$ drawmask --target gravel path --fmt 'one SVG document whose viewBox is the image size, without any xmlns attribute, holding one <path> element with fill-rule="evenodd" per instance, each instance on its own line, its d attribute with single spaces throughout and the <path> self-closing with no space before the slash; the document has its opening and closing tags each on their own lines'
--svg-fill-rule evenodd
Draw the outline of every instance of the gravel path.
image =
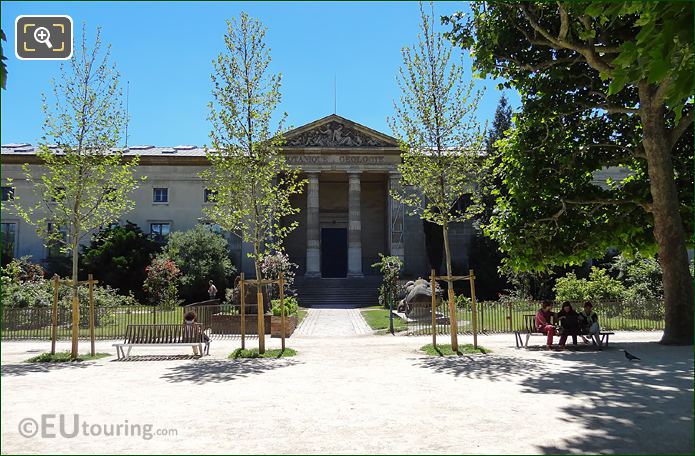
<svg viewBox="0 0 695 456">
<path fill-rule="evenodd" d="M 122 454 L 325 453 L 353 454 L 376 453 L 482 453 L 520 454 L 565 453 L 690 453 L 693 449 L 693 347 L 666 347 L 656 344 L 659 333 L 618 333 L 604 352 L 586 350 L 559 352 L 515 349 L 512 335 L 480 336 L 480 344 L 493 349 L 493 354 L 441 359 L 425 357 L 417 349 L 430 341 L 427 337 L 370 336 L 356 337 L 292 337 L 287 345 L 299 351 L 295 358 L 233 361 L 225 358 L 238 344 L 238 339 L 212 340 L 211 356 L 200 359 L 176 359 L 186 349 L 133 349 L 133 355 L 160 354 L 122 363 L 111 358 L 70 365 L 39 366 L 20 362 L 49 347 L 47 343 L 2 342 L 1 452 L 16 454 L 79 454 L 102 453 Z M 81 432 L 73 438 L 23 437 L 18 432 L 20 422 L 29 418 L 40 422 L 42 414 L 62 414 L 72 423 L 74 413 L 87 425 L 152 425 L 151 440 L 136 436 L 91 436 Z M 626 348 L 644 361 L 627 362 L 619 348 Z M 312 312 L 317 320 L 333 318 L 332 312 Z M 98 350 L 114 353 L 108 341 L 98 342 Z M 278 339 L 267 339 L 270 347 L 279 346 Z M 462 336 L 461 343 L 471 343 L 470 336 Z M 316 324 L 312 334 L 322 333 Z"/>
</svg>

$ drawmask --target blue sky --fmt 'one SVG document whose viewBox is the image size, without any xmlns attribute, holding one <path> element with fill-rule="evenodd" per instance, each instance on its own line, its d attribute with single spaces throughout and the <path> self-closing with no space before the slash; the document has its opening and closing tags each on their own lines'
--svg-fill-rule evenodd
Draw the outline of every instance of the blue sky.
<svg viewBox="0 0 695 456">
<path fill-rule="evenodd" d="M 6 91 L 2 92 L 1 143 L 36 142 L 41 135 L 42 115 L 40 107 L 41 92 L 50 93 L 50 80 L 58 74 L 59 61 L 19 61 L 14 54 L 14 20 L 19 14 L 66 14 L 72 17 L 76 31 L 75 41 L 79 41 L 82 21 L 86 22 L 90 34 L 100 25 L 104 41 L 112 45 L 112 56 L 122 76 L 122 82 L 130 81 L 129 109 L 130 113 L 129 144 L 177 145 L 182 144 L 202 145 L 208 142 L 207 104 L 210 100 L 212 59 L 222 50 L 226 19 L 245 11 L 262 21 L 269 28 L 266 37 L 273 58 L 272 69 L 283 74 L 283 101 L 279 109 L 287 112 L 289 124 L 296 127 L 333 113 L 334 76 L 337 80 L 337 114 L 390 135 L 386 119 L 393 111 L 393 100 L 400 96 L 395 77 L 401 61 L 400 48 L 416 43 L 419 17 L 418 4 L 414 2 L 31 2 L 2 2 L 2 28 L 8 37 L 4 45 L 9 74 Z M 477 80 L 478 87 L 487 89 L 478 113 L 480 118 L 491 120 L 500 95 L 493 81 Z M 466 2 L 438 2 L 434 13 L 441 15 L 468 8 Z M 466 77 L 471 77 L 470 60 L 466 54 Z M 518 105 L 518 95 L 507 93 L 513 105 Z"/>
</svg>

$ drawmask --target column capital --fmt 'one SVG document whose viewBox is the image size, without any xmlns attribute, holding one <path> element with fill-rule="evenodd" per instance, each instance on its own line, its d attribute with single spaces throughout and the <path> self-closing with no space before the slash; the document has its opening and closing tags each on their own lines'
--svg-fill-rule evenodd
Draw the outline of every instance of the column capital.
<svg viewBox="0 0 695 456">
<path fill-rule="evenodd" d="M 353 179 L 358 178 L 360 178 L 363 172 L 364 171 L 358 170 L 348 170 L 346 172 L 349 177 Z"/>
<path fill-rule="evenodd" d="M 320 172 L 319 171 L 313 172 L 307 172 L 305 173 L 310 181 L 314 182 L 318 182 L 320 176 Z"/>
</svg>

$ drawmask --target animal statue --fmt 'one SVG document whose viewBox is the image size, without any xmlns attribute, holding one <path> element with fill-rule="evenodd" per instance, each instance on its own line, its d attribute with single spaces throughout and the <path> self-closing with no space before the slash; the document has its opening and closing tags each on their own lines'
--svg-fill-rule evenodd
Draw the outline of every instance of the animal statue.
<svg viewBox="0 0 695 456">
<path fill-rule="evenodd" d="M 407 317 L 412 318 L 421 318 L 431 316 L 431 308 L 432 292 L 430 283 L 420 277 L 414 281 L 409 281 L 403 286 L 405 297 L 399 303 L 397 309 L 400 312 L 404 312 Z M 442 292 L 438 285 L 435 290 L 435 294 L 437 301 L 437 306 L 441 301 Z"/>
</svg>

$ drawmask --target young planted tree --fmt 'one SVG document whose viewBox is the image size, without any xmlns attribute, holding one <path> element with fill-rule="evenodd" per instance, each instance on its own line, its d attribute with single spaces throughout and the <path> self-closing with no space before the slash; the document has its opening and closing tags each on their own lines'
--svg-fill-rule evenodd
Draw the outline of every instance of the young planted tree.
<svg viewBox="0 0 695 456">
<path fill-rule="evenodd" d="M 34 226 L 39 236 L 52 246 L 59 246 L 63 252 L 72 256 L 72 358 L 78 356 L 79 312 L 78 289 L 78 246 L 96 229 L 113 221 L 135 205 L 130 195 L 137 186 L 134 169 L 138 162 L 137 158 L 125 160 L 122 150 L 117 149 L 126 118 L 122 106 L 118 72 L 110 60 L 109 46 L 103 51 L 99 28 L 92 47 L 87 46 L 86 27 L 83 27 L 82 42 L 67 68 L 62 67 L 59 79 L 53 82 L 54 102 L 49 104 L 44 96 L 43 110 L 45 114 L 44 133 L 36 155 L 42 162 L 42 167 L 24 165 L 24 173 L 28 186 L 33 192 L 34 199 L 13 199 L 13 207 L 26 222 Z"/>
<path fill-rule="evenodd" d="M 434 31 L 434 17 L 427 14 L 420 4 L 421 22 L 418 45 L 402 50 L 403 61 L 398 79 L 402 94 L 399 102 L 394 102 L 395 117 L 389 119 L 390 126 L 401 143 L 402 163 L 399 167 L 403 191 L 392 194 L 394 198 L 405 204 L 410 211 L 423 219 L 441 226 L 443 231 L 447 276 L 452 277 L 452 254 L 449 241 L 449 229 L 452 224 L 468 219 L 477 211 L 477 203 L 464 206 L 457 204 L 464 194 L 472 194 L 475 189 L 475 179 L 481 167 L 480 156 L 484 149 L 485 134 L 476 118 L 477 107 L 483 92 L 474 90 L 473 82 L 464 83 L 464 72 L 462 64 L 454 61 L 450 44 L 441 33 Z M 457 349 L 456 322 L 452 280 L 448 280 L 452 348 Z"/>
<path fill-rule="evenodd" d="M 657 253 L 662 267 L 666 322 L 662 344 L 693 344 L 693 283 L 688 267 L 687 247 L 693 240 L 693 64 L 693 4 L 689 2 L 624 2 L 476 2 L 472 17 L 460 13 L 451 17 L 453 40 L 472 51 L 477 71 L 506 79 L 505 85 L 521 92 L 523 108 L 516 118 L 515 130 L 504 146 L 503 174 L 509 194 L 500 199 L 491 229 L 516 270 L 545 270 L 553 266 L 582 264 L 587 258 L 601 258 L 610 246 L 628 252 Z M 614 166 L 629 170 L 629 177 L 594 186 L 594 172 Z"/>
<path fill-rule="evenodd" d="M 256 279 L 264 279 L 261 264 L 264 254 L 274 250 L 281 250 L 283 238 L 297 226 L 296 222 L 284 225 L 280 222 L 282 217 L 298 213 L 299 209 L 290 205 L 290 196 L 301 192 L 305 181 L 299 179 L 298 171 L 289 167 L 281 153 L 285 113 L 275 128 L 271 127 L 273 114 L 281 99 L 280 89 L 281 75 L 269 72 L 270 54 L 265 42 L 266 29 L 259 21 L 242 12 L 239 18 L 227 22 L 228 28 L 225 38 L 225 49 L 214 62 L 213 87 L 213 100 L 210 104 L 211 147 L 206 154 L 212 166 L 201 175 L 211 192 L 212 203 L 204 208 L 207 216 L 224 229 L 237 234 L 254 247 L 249 256 L 254 260 Z"/>
</svg>

